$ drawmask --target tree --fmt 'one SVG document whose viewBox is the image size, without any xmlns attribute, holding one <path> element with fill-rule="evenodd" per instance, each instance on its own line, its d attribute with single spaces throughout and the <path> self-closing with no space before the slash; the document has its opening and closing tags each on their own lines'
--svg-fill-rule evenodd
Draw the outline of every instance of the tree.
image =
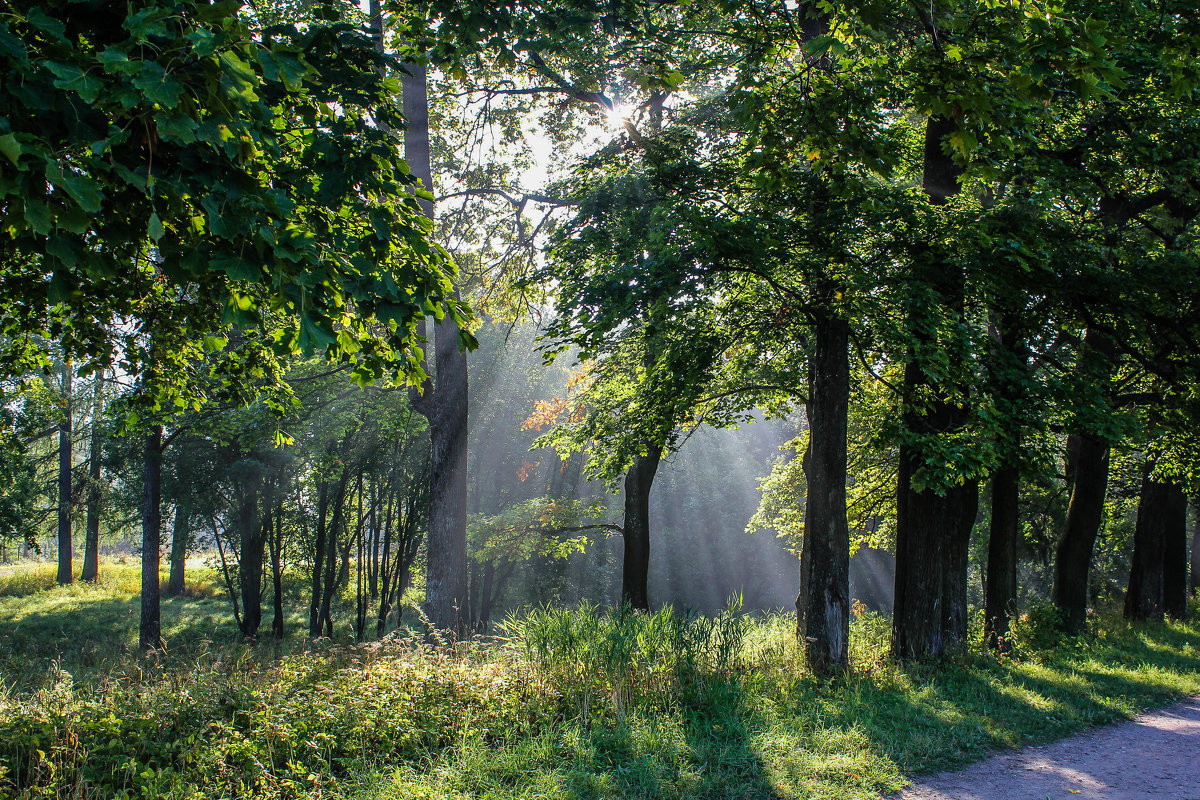
<svg viewBox="0 0 1200 800">
<path fill-rule="evenodd" d="M 73 473 L 72 403 L 71 399 L 72 385 L 72 368 L 69 360 L 65 360 L 61 367 L 63 394 L 63 418 L 58 427 L 58 569 L 57 580 L 59 584 L 68 584 L 74 581 L 72 566 L 73 543 L 72 538 Z"/>
</svg>

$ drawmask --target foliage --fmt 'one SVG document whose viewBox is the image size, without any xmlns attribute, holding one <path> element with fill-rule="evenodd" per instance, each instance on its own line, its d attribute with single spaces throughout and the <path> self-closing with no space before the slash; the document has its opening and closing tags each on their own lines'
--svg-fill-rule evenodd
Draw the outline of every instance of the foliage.
<svg viewBox="0 0 1200 800">
<path fill-rule="evenodd" d="M 0 98 L 0 191 L 3 197 L 3 323 L 7 369 L 40 364 L 35 335 L 61 339 L 68 355 L 106 365 L 118 357 L 132 373 L 150 364 L 160 372 L 226 346 L 231 326 L 261 332 L 276 353 L 315 351 L 353 363 L 356 377 L 365 384 L 395 370 L 420 373 L 414 330 L 418 317 L 463 313 L 450 297 L 448 259 L 428 242 L 429 225 L 420 212 L 390 130 L 401 128 L 395 82 L 380 73 L 385 62 L 365 36 L 349 24 L 281 25 L 264 32 L 249 29 L 235 3 L 134 3 L 115 16 L 104 3 L 11 4 L 0 20 L 0 58 L 7 76 Z M 187 389 L 178 382 L 156 376 L 154 389 L 169 399 Z M 286 317 L 279 325 L 264 321 L 272 314 Z"/>
</svg>

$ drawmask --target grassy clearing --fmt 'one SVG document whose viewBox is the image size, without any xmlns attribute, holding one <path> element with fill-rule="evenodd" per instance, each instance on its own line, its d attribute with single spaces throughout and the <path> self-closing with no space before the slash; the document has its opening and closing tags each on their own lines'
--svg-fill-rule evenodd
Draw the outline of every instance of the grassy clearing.
<svg viewBox="0 0 1200 800">
<path fill-rule="evenodd" d="M 532 613 L 508 624 L 503 640 L 431 650 L 410 636 L 362 646 L 332 644 L 244 647 L 232 643 L 228 608 L 207 589 L 169 603 L 164 614 L 173 650 L 153 663 L 127 653 L 137 621 L 132 589 L 115 571 L 109 583 L 0 597 L 0 648 L 10 688 L 0 694 L 0 794 L 17 796 L 451 798 L 872 798 L 903 785 L 906 776 L 965 764 L 993 749 L 1046 741 L 1200 691 L 1200 625 L 1132 626 L 1110 616 L 1097 620 L 1091 635 L 1034 650 L 1045 638 L 1033 623 L 1022 629 L 1020 656 L 1001 660 L 973 653 L 944 668 L 900 667 L 886 660 L 887 622 L 868 613 L 854 620 L 854 669 L 843 681 L 821 683 L 803 673 L 788 618 L 724 615 L 714 619 L 613 615 L 594 609 Z"/>
</svg>

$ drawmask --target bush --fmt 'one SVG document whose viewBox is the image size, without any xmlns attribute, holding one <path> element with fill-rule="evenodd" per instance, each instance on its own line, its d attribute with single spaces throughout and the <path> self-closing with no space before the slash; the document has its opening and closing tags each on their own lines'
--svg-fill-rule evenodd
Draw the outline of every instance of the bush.
<svg viewBox="0 0 1200 800">
<path fill-rule="evenodd" d="M 1012 621 L 1010 634 L 1014 647 L 1021 652 L 1032 653 L 1048 651 L 1057 646 L 1063 637 L 1063 618 L 1058 609 L 1051 603 L 1044 601 L 1034 601 L 1025 612 Z"/>
</svg>

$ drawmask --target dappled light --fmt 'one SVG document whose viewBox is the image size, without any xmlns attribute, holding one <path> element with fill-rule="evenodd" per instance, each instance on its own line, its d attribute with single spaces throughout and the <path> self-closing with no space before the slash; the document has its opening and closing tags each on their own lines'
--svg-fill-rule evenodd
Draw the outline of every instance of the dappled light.
<svg viewBox="0 0 1200 800">
<path fill-rule="evenodd" d="M 928 3 L 671 0 L 524 2 L 310 0 L 0 0 L 0 798 L 168 798 L 180 800 L 791 800 L 938 796 L 913 784 L 974 763 L 1002 787 L 1007 763 L 1031 765 L 1017 785 L 1039 797 L 1074 791 L 1150 797 L 1195 765 L 1177 757 L 1200 686 L 1200 23 L 1194 0 Z M 1115 773 L 1069 756 L 1087 729 L 1106 725 L 1123 748 L 1146 730 L 1151 768 Z M 1144 711 L 1180 724 L 1142 725 Z"/>
</svg>

